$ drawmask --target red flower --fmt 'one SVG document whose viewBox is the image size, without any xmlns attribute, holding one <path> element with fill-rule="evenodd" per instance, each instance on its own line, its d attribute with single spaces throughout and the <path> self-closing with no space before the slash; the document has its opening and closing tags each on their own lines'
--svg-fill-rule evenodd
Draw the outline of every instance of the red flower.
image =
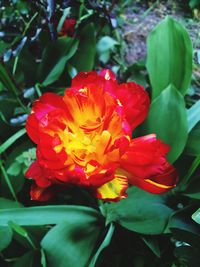
<svg viewBox="0 0 200 267">
<path fill-rule="evenodd" d="M 131 82 L 119 85 L 114 74 L 108 70 L 103 70 L 99 75 L 95 72 L 79 73 L 72 81 L 72 87 L 66 90 L 65 95 L 61 96 L 51 93 L 46 93 L 33 103 L 32 111 L 27 120 L 26 128 L 30 137 L 37 145 L 37 160 L 31 165 L 26 173 L 27 178 L 32 178 L 35 182 L 32 187 L 31 194 L 32 199 L 46 200 L 53 196 L 58 190 L 66 189 L 70 185 L 76 185 L 90 189 L 97 198 L 113 201 L 119 200 L 126 197 L 126 190 L 129 183 L 153 193 L 163 193 L 174 187 L 177 180 L 176 170 L 167 162 L 166 157 L 169 147 L 156 138 L 155 134 L 148 135 L 140 138 L 131 139 L 132 130 L 144 120 L 148 112 L 150 103 L 148 95 L 141 86 Z"/>
<path fill-rule="evenodd" d="M 76 19 L 75 21 L 75 19 L 67 18 L 66 18 L 63 24 L 60 33 L 59 31 L 59 35 L 64 36 L 74 37 L 73 36 L 75 32 Z"/>
</svg>

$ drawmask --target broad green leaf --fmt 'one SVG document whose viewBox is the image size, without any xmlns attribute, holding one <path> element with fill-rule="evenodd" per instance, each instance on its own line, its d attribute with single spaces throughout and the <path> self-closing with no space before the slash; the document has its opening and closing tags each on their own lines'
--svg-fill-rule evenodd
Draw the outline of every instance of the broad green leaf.
<svg viewBox="0 0 200 267">
<path fill-rule="evenodd" d="M 112 221 L 118 223 L 129 230 L 144 234 L 159 234 L 163 232 L 167 224 L 169 218 L 173 211 L 172 209 L 165 205 L 165 200 L 162 196 L 158 195 L 154 195 L 141 190 L 141 189 L 134 187 L 130 187 L 127 192 L 128 192 L 128 197 L 125 199 L 117 203 L 103 205 L 105 209 L 104 213 L 106 217 L 107 223 Z"/>
<path fill-rule="evenodd" d="M 192 156 L 196 156 L 200 154 L 200 121 L 191 131 L 189 134 L 186 146 L 185 153 Z"/>
<path fill-rule="evenodd" d="M 68 222 L 64 222 L 60 223 L 56 226 L 51 229 L 42 240 L 41 245 L 45 253 L 47 261 L 47 266 L 52 267 L 64 267 L 62 266 L 72 267 L 76 266 L 83 267 L 87 266 L 90 258 L 96 245 L 96 243 L 100 233 L 100 226 L 96 216 L 95 218 L 92 214 L 82 213 L 77 212 L 76 217 L 77 218 L 73 218 L 66 213 L 69 217 Z"/>
<path fill-rule="evenodd" d="M 93 69 L 94 65 L 95 56 L 96 50 L 96 42 L 94 25 L 92 24 L 87 24 L 82 30 L 80 34 L 80 39 L 78 51 L 72 59 L 71 65 L 72 65 L 79 71 L 89 71 Z"/>
<path fill-rule="evenodd" d="M 11 228 L 7 226 L 0 226 L 0 251 L 2 251 L 4 249 L 11 243 L 13 234 Z M 14 201 L 8 200 L 10 199 L 0 198 L 0 210 L 10 208 L 8 209 L 15 208 L 13 209 L 19 208 L 21 207 L 19 203 Z"/>
<path fill-rule="evenodd" d="M 15 209 L 8 209 L 0 210 L 0 226 L 6 226 L 9 221 L 12 221 L 19 225 L 38 225 L 53 224 L 57 224 L 64 221 L 66 222 L 73 221 L 77 220 L 81 214 L 84 214 L 91 218 L 91 222 L 96 220 L 96 217 L 98 217 L 101 215 L 97 211 L 91 208 L 82 206 L 72 206 L 74 205 L 68 206 L 61 205 L 59 206 L 42 206 L 25 208 Z"/>
<path fill-rule="evenodd" d="M 0 251 L 4 250 L 11 242 L 12 240 L 12 229 L 11 231 L 10 227 L 0 227 Z"/>
<path fill-rule="evenodd" d="M 0 154 L 2 153 L 8 148 L 16 141 L 22 136 L 26 133 L 26 129 L 21 129 L 12 136 L 5 141 L 1 146 L 0 144 Z"/>
<path fill-rule="evenodd" d="M 67 61 L 73 56 L 77 49 L 78 45 L 78 40 L 68 37 L 62 37 L 57 40 L 53 42 L 49 43 L 44 52 L 42 57 L 42 61 L 39 67 L 38 74 L 38 78 L 40 82 L 44 86 L 46 86 L 54 82 L 59 78 L 63 71 L 65 67 Z"/>
<path fill-rule="evenodd" d="M 147 67 L 152 87 L 152 94 L 153 98 L 157 97 L 166 87 L 172 84 L 178 89 L 181 94 L 185 95 L 188 88 L 191 80 L 192 70 L 192 44 L 189 36 L 187 32 L 180 23 L 167 16 L 162 22 L 157 25 L 155 29 L 151 32 L 147 40 Z"/>
<path fill-rule="evenodd" d="M 106 234 L 105 238 L 98 249 L 91 261 L 89 265 L 89 267 L 95 267 L 95 265 L 97 261 L 99 256 L 103 249 L 105 249 L 110 243 L 113 235 L 114 229 L 114 225 L 111 223 L 109 227 L 109 229 L 107 233 Z"/>
<path fill-rule="evenodd" d="M 192 213 L 192 218 L 196 223 L 200 224 L 200 209 L 198 209 L 193 215 Z"/>
<path fill-rule="evenodd" d="M 187 110 L 188 120 L 188 131 L 191 132 L 191 131 L 194 127 L 200 120 L 200 100 L 198 100 L 191 108 Z"/>
<path fill-rule="evenodd" d="M 155 133 L 159 139 L 170 146 L 170 151 L 167 156 L 170 162 L 172 163 L 179 157 L 183 150 L 187 141 L 188 133 L 187 117 L 184 100 L 183 96 L 181 95 L 173 85 L 170 85 L 152 102 L 149 114 L 142 127 L 143 127 L 144 133 L 147 134 Z"/>
</svg>

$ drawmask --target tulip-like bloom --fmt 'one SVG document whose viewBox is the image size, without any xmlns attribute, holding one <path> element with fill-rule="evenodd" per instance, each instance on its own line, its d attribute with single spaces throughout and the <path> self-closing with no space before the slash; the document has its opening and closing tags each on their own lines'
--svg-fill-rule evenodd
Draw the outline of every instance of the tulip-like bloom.
<svg viewBox="0 0 200 267">
<path fill-rule="evenodd" d="M 99 75 L 95 72 L 81 72 L 73 79 L 71 88 L 67 89 L 64 96 L 59 96 L 53 93 L 46 93 L 33 103 L 32 111 L 27 120 L 26 128 L 29 136 L 37 145 L 37 160 L 33 162 L 26 173 L 26 177 L 34 179 L 31 191 L 31 198 L 35 200 L 48 200 L 59 190 L 65 190 L 72 185 L 88 188 L 97 198 L 109 201 L 117 201 L 123 198 L 127 197 L 126 190 L 129 184 L 135 185 L 149 192 L 158 194 L 163 193 L 174 187 L 177 180 L 177 171 L 166 161 L 166 155 L 170 147 L 157 139 L 155 134 L 145 135 L 147 136 L 132 139 L 132 130 L 138 126 L 145 118 L 148 112 L 150 103 L 148 95 L 142 87 L 132 82 L 119 84 L 116 80 L 115 75 L 109 70 L 102 70 Z"/>
</svg>

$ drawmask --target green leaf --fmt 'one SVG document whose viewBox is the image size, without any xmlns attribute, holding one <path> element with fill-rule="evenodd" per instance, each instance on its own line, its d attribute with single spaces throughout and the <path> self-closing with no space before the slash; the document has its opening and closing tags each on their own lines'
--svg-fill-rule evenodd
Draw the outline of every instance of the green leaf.
<svg viewBox="0 0 200 267">
<path fill-rule="evenodd" d="M 173 210 L 169 208 L 169 207 L 165 205 L 165 200 L 162 196 L 158 195 L 154 195 L 141 190 L 141 189 L 134 187 L 130 187 L 128 190 L 128 197 L 125 199 L 117 203 L 109 204 L 104 205 L 105 211 L 104 211 L 106 218 L 107 222 L 113 221 L 118 223 L 129 230 L 144 234 L 158 234 L 163 233 L 168 221 L 170 215 L 172 214 Z"/>
<path fill-rule="evenodd" d="M 78 45 L 78 40 L 68 37 L 62 37 L 57 40 L 48 44 L 48 45 L 44 51 L 42 58 L 42 61 L 39 67 L 38 74 L 38 80 L 43 84 L 41 85 L 46 86 L 54 82 L 59 78 L 63 71 L 68 60 L 73 56 L 77 49 Z"/>
<path fill-rule="evenodd" d="M 98 249 L 91 261 L 89 265 L 89 267 L 95 267 L 95 265 L 97 261 L 99 256 L 103 249 L 105 249 L 110 243 L 113 235 L 114 229 L 114 225 L 111 223 L 108 231 L 105 238 Z"/>
<path fill-rule="evenodd" d="M 98 41 L 97 46 L 97 51 L 100 53 L 110 50 L 112 50 L 115 46 L 116 44 L 117 46 L 118 42 L 109 36 L 105 36 L 103 37 Z"/>
<path fill-rule="evenodd" d="M 200 121 L 191 131 L 189 134 L 186 146 L 185 153 L 192 156 L 196 156 L 199 155 L 200 151 Z"/>
<path fill-rule="evenodd" d="M 157 25 L 155 29 L 151 32 L 147 40 L 147 67 L 152 87 L 152 94 L 153 98 L 157 97 L 166 87 L 172 84 L 178 89 L 181 94 L 185 95 L 186 92 L 190 84 L 192 72 L 192 44 L 189 36 L 187 32 L 180 23 L 167 16 L 162 22 Z"/>
<path fill-rule="evenodd" d="M 63 10 L 63 14 L 60 20 L 59 21 L 57 28 L 57 30 L 58 34 L 61 30 L 64 22 L 69 15 L 70 15 L 71 7 L 68 7 Z"/>
<path fill-rule="evenodd" d="M 192 177 L 192 179 L 190 179 L 188 184 L 182 194 L 189 197 L 193 199 L 199 199 L 200 201 L 200 179 L 198 178 L 200 178 L 197 174 L 197 176 Z"/>
<path fill-rule="evenodd" d="M 198 209 L 193 215 L 192 213 L 192 218 L 196 223 L 200 224 L 200 209 Z"/>
<path fill-rule="evenodd" d="M 94 25 L 92 24 L 87 24 L 82 30 L 80 34 L 80 41 L 78 51 L 72 59 L 71 65 L 72 65 L 79 71 L 89 71 L 93 69 L 94 65 L 95 56 L 96 50 L 96 42 Z"/>
<path fill-rule="evenodd" d="M 200 0 L 190 0 L 189 3 L 190 8 L 193 9 L 199 5 L 200 5 Z"/>
<path fill-rule="evenodd" d="M 23 228 L 20 226 L 10 221 L 9 223 L 8 221 L 8 225 L 17 233 L 22 236 L 26 238 L 28 236 L 28 232 Z"/>
<path fill-rule="evenodd" d="M 42 267 L 47 267 L 46 259 L 45 254 L 43 249 L 40 250 L 41 254 L 41 263 Z"/>
<path fill-rule="evenodd" d="M 100 213 L 93 209 L 88 207 L 80 206 L 72 206 L 74 205 L 68 206 L 61 205 L 59 206 L 44 206 L 34 207 L 15 209 L 8 209 L 0 210 L 0 226 L 6 226 L 9 221 L 12 221 L 19 225 L 38 225 L 53 224 L 57 224 L 64 221 L 66 222 L 73 221 L 77 220 L 81 214 L 84 214 L 91 218 L 91 222 L 96 220 L 96 217 L 100 217 Z"/>
<path fill-rule="evenodd" d="M 152 102 L 149 114 L 147 118 L 142 127 L 145 134 L 156 133 L 158 138 L 170 146 L 170 151 L 168 154 L 168 160 L 172 163 L 179 157 L 183 150 L 187 141 L 188 133 L 187 117 L 186 112 L 184 100 L 183 96 L 179 93 L 173 85 L 170 85 Z"/>
<path fill-rule="evenodd" d="M 171 232 L 171 229 L 176 228 L 180 230 L 188 231 L 195 234 L 200 234 L 200 230 L 198 226 L 191 218 L 194 211 L 194 210 L 193 206 L 188 206 L 175 212 L 174 213 L 170 218 L 166 230 L 165 228 L 165 233 L 167 233 Z"/>
<path fill-rule="evenodd" d="M 22 136 L 26 133 L 26 129 L 21 129 L 12 136 L 5 141 L 1 146 L 0 144 L 0 154 L 4 152 L 6 152 L 4 151 L 8 148 L 16 141 Z"/>
<path fill-rule="evenodd" d="M 142 239 L 146 245 L 150 248 L 153 253 L 159 258 L 161 257 L 161 253 L 158 242 L 156 238 L 157 237 L 149 236 L 143 236 Z"/>
<path fill-rule="evenodd" d="M 19 162 L 13 162 L 7 170 L 7 172 L 9 175 L 18 176 L 21 170 L 21 166 Z"/>
<path fill-rule="evenodd" d="M 191 108 L 187 110 L 188 120 L 188 131 L 190 132 L 194 127 L 200 120 L 200 100 L 198 100 Z"/>
<path fill-rule="evenodd" d="M 36 249 L 36 247 L 33 242 L 26 229 L 25 229 L 21 226 L 11 221 L 9 221 L 8 224 L 11 229 L 26 240 L 30 246 L 31 247 L 34 249 Z"/>
<path fill-rule="evenodd" d="M 4 198 L 0 198 L 0 210 L 11 209 L 15 209 L 23 207 L 21 206 L 23 205 L 15 201 L 13 201 L 9 199 Z"/>
<path fill-rule="evenodd" d="M 11 242 L 12 240 L 12 229 L 11 231 L 10 227 L 0 227 L 0 251 L 4 250 Z"/>
<path fill-rule="evenodd" d="M 7 226 L 0 226 L 0 251 L 2 251 L 4 249 L 11 243 L 13 234 L 11 228 Z M 0 198 L 0 210 L 6 209 L 8 208 L 13 209 L 11 208 L 17 209 L 15 208 L 20 208 L 21 206 L 18 202 L 12 201 L 8 199 L 2 198 Z"/>
<path fill-rule="evenodd" d="M 3 54 L 9 46 L 9 44 L 1 40 L 0 41 L 0 56 L 4 55 Z"/>
<path fill-rule="evenodd" d="M 17 93 L 17 89 L 15 85 L 9 75 L 6 69 L 2 63 L 0 63 L 0 80 L 7 89 L 12 91 L 15 95 Z"/>
<path fill-rule="evenodd" d="M 100 233 L 100 227 L 96 217 L 93 216 L 93 214 L 78 212 L 77 211 L 76 218 L 69 217 L 68 222 L 64 222 L 60 223 L 56 226 L 51 229 L 42 240 L 41 245 L 45 253 L 47 261 L 47 265 L 50 267 L 64 267 L 62 266 L 72 267 L 76 266 L 83 267 L 88 266 L 88 262 L 91 256 L 96 244 L 98 237 Z M 67 216 L 69 216 L 67 212 Z"/>
<path fill-rule="evenodd" d="M 98 51 L 100 61 L 101 61 L 105 64 L 107 63 L 110 57 L 110 54 L 113 50 L 116 45 L 119 44 L 118 42 L 109 36 L 105 36 L 101 38 L 98 42 L 96 48 L 97 46 L 97 53 Z"/>
<path fill-rule="evenodd" d="M 20 106 L 21 106 L 26 113 L 28 110 L 23 104 L 19 98 L 18 95 L 18 87 L 17 89 L 15 82 L 14 84 L 13 80 L 8 73 L 6 69 L 2 63 L 0 63 L 0 80 L 5 87 L 6 88 L 11 92 L 12 92 L 12 93 L 15 97 Z"/>
<path fill-rule="evenodd" d="M 35 267 L 35 266 L 39 267 L 41 266 L 38 261 L 38 253 L 35 251 L 31 251 L 26 253 L 18 259 L 12 266 L 13 267 Z"/>
</svg>

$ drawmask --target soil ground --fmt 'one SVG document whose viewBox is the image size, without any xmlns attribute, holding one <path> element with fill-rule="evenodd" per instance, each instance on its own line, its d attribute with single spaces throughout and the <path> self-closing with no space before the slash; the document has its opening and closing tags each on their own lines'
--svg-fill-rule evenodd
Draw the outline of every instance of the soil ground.
<svg viewBox="0 0 200 267">
<path fill-rule="evenodd" d="M 151 30 L 167 15 L 171 16 L 181 23 L 188 31 L 192 40 L 194 50 L 200 49 L 200 19 L 195 19 L 192 13 L 189 9 L 186 9 L 186 5 L 183 5 L 182 1 L 179 2 L 170 0 L 171 1 L 157 1 L 153 3 L 148 4 L 143 1 L 132 1 L 133 3 L 128 6 L 125 10 L 125 22 L 123 26 L 123 35 L 124 39 L 127 43 L 126 50 L 126 59 L 127 63 L 133 63 L 141 59 L 145 58 L 146 54 L 146 39 Z"/>
<path fill-rule="evenodd" d="M 188 3 L 184 3 L 184 1 L 173 1 L 175 0 L 158 1 L 158 0 L 151 3 L 150 1 L 130 1 L 130 4 L 125 8 L 124 13 L 124 18 L 125 22 L 122 28 L 122 34 L 123 38 L 127 44 L 125 50 L 125 61 L 130 65 L 146 57 L 146 41 L 147 37 L 153 28 L 162 20 L 168 15 L 172 17 L 181 23 L 188 31 L 193 44 L 194 58 L 195 65 L 193 71 L 193 79 L 192 86 L 194 90 L 194 99 L 200 99 L 200 10 L 190 10 Z"/>
</svg>

